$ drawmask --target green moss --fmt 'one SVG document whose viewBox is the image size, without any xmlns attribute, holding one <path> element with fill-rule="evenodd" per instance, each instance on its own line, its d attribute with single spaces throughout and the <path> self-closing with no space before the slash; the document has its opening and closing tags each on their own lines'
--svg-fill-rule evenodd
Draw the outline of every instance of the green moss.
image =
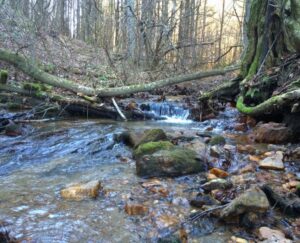
<svg viewBox="0 0 300 243">
<path fill-rule="evenodd" d="M 2 84 L 6 84 L 8 77 L 8 71 L 4 70 L 0 70 L 0 83 Z"/>
<path fill-rule="evenodd" d="M 136 146 L 137 147 L 142 144 L 150 142 L 154 142 L 168 139 L 165 133 L 162 129 L 151 129 L 146 131 L 142 137 L 139 141 Z"/>
<path fill-rule="evenodd" d="M 175 147 L 174 149 L 168 150 L 160 150 L 155 153 L 151 155 L 146 155 L 141 158 L 137 160 L 136 165 L 137 175 L 142 176 L 150 177 L 163 176 L 177 176 L 194 173 L 197 173 L 205 169 L 204 163 L 197 160 L 197 153 L 189 149 L 179 148 L 181 147 Z"/>
<path fill-rule="evenodd" d="M 236 107 L 238 110 L 239 111 L 244 114 L 251 114 L 253 110 L 253 109 L 254 108 L 245 106 L 244 101 L 244 100 L 243 96 L 240 96 L 237 101 Z"/>
<path fill-rule="evenodd" d="M 37 83 L 31 83 L 27 82 L 23 84 L 23 88 L 24 90 L 33 91 L 38 91 L 36 92 L 42 91 L 41 85 Z"/>
<path fill-rule="evenodd" d="M 161 141 L 157 142 L 151 142 L 145 143 L 141 145 L 136 149 L 135 148 L 134 154 L 133 154 L 135 158 L 140 157 L 146 154 L 150 154 L 160 150 L 168 150 L 174 147 L 175 146 L 171 143 L 167 141 Z"/>
<path fill-rule="evenodd" d="M 209 144 L 213 146 L 214 145 L 222 145 L 226 144 L 226 141 L 224 137 L 222 136 L 215 136 L 213 137 L 212 137 L 209 143 Z"/>
</svg>

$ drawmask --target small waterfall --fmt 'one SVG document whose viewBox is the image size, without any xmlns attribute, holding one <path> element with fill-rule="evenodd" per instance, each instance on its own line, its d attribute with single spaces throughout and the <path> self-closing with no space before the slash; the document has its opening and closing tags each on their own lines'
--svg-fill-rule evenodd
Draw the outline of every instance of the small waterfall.
<svg viewBox="0 0 300 243">
<path fill-rule="evenodd" d="M 154 103 L 144 104 L 141 107 L 142 110 L 152 112 L 155 116 L 156 117 L 163 118 L 165 121 L 170 122 L 179 122 L 177 123 L 184 122 L 191 122 L 191 120 L 188 120 L 190 113 L 189 109 L 187 109 L 175 103 L 163 102 L 157 102 L 159 103 L 152 102 Z"/>
</svg>

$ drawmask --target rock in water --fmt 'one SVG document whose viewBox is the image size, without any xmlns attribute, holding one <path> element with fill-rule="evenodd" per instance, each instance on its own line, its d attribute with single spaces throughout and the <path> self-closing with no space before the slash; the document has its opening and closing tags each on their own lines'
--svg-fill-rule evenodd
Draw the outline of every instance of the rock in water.
<svg viewBox="0 0 300 243">
<path fill-rule="evenodd" d="M 276 242 L 281 243 L 292 243 L 292 241 L 285 238 L 285 237 L 284 233 L 278 230 L 271 229 L 267 227 L 262 227 L 260 228 L 259 229 L 259 237 L 263 240 L 265 240 L 261 242 L 268 243 Z"/>
<path fill-rule="evenodd" d="M 99 195 L 99 191 L 101 188 L 101 183 L 97 180 L 93 181 L 91 181 L 87 183 L 83 184 L 74 184 L 69 186 L 64 189 L 62 189 L 60 193 L 61 193 L 62 198 L 66 199 L 77 200 L 81 200 L 89 198 L 95 198 Z"/>
<path fill-rule="evenodd" d="M 19 125 L 12 123 L 8 125 L 7 125 L 5 129 L 5 135 L 9 136 L 14 137 L 22 135 L 22 127 Z"/>
<path fill-rule="evenodd" d="M 211 146 L 218 145 L 225 145 L 226 143 L 226 141 L 224 137 L 219 135 L 217 136 L 212 137 L 209 143 Z"/>
<path fill-rule="evenodd" d="M 163 150 L 168 150 L 173 148 L 174 146 L 173 144 L 167 141 L 160 141 L 156 142 L 150 142 L 142 144 L 136 149 L 135 149 L 133 154 L 134 158 L 138 158 L 143 156 L 143 155 L 155 153 L 156 151 Z"/>
<path fill-rule="evenodd" d="M 283 159 L 283 152 L 279 151 L 278 151 L 274 154 L 276 155 L 273 155 L 264 159 L 259 162 L 259 167 L 263 169 L 281 170 L 285 169 L 284 168 Z"/>
<path fill-rule="evenodd" d="M 155 142 L 160 141 L 167 140 L 167 137 L 165 133 L 162 129 L 151 129 L 146 131 L 145 131 L 144 135 L 141 138 L 136 144 L 136 148 L 137 147 L 142 144 L 150 142 Z"/>
<path fill-rule="evenodd" d="M 271 122 L 269 123 L 261 124 L 256 126 L 254 130 L 254 136 L 256 141 L 262 143 L 267 143 L 280 144 L 288 142 L 292 140 L 293 136 L 291 129 L 287 127 L 283 124 L 281 123 L 277 123 Z"/>
<path fill-rule="evenodd" d="M 223 190 L 231 188 L 233 185 L 231 181 L 223 179 L 217 178 L 218 179 L 214 179 L 202 185 L 201 188 L 205 189 L 204 190 L 209 192 L 210 191 L 214 190 L 219 189 Z"/>
<path fill-rule="evenodd" d="M 187 174 L 197 173 L 205 170 L 205 165 L 204 161 L 200 160 L 196 153 L 191 150 L 178 147 L 175 147 L 171 150 L 162 150 L 158 151 L 153 154 L 149 155 L 145 155 L 137 159 L 136 164 L 136 171 L 138 176 L 147 177 L 153 177 L 166 176 L 168 177 L 179 176 Z"/>
<path fill-rule="evenodd" d="M 139 204 L 127 203 L 125 206 L 125 211 L 128 215 L 132 216 L 139 215 L 145 215 L 147 212 L 148 214 L 149 208 L 141 204 Z"/>
<path fill-rule="evenodd" d="M 240 215 L 246 213 L 253 212 L 258 213 L 262 213 L 266 212 L 269 208 L 269 202 L 265 194 L 261 189 L 257 187 L 253 187 L 242 194 L 238 197 L 236 198 L 224 208 L 221 212 L 221 217 L 224 218 L 232 217 Z"/>
</svg>

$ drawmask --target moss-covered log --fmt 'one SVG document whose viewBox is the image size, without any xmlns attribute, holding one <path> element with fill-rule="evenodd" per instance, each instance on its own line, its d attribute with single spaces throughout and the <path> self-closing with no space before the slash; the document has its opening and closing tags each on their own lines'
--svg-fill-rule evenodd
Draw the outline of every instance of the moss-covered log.
<svg viewBox="0 0 300 243">
<path fill-rule="evenodd" d="M 241 112 L 248 115 L 252 116 L 257 117 L 263 116 L 269 114 L 275 114 L 282 111 L 285 107 L 292 107 L 290 106 L 296 103 L 294 102 L 300 99 L 300 89 L 284 93 L 280 95 L 274 96 L 266 100 L 258 105 L 253 107 L 247 106 L 244 103 L 244 97 L 240 96 L 237 101 L 237 109 Z M 289 110 L 285 110 L 285 112 L 292 112 L 292 108 Z"/>
<path fill-rule="evenodd" d="M 0 60 L 8 63 L 13 65 L 17 68 L 33 78 L 43 83 L 56 87 L 62 88 L 76 93 L 80 93 L 88 96 L 109 97 L 127 95 L 140 92 L 152 91 L 153 90 L 159 88 L 189 81 L 201 79 L 207 77 L 219 75 L 223 75 L 229 72 L 239 69 L 239 66 L 235 66 L 222 69 L 213 70 L 200 72 L 184 75 L 174 77 L 156 81 L 151 83 L 143 84 L 139 84 L 127 86 L 112 88 L 95 89 L 90 87 L 83 86 L 69 80 L 62 78 L 57 77 L 53 75 L 47 73 L 39 68 L 30 60 L 17 54 L 11 52 L 0 48 Z"/>
</svg>

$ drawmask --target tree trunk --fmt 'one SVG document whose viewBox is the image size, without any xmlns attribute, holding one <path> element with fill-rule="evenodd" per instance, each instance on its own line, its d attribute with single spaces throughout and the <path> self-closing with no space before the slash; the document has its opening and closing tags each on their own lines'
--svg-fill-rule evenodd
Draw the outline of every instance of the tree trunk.
<svg viewBox="0 0 300 243">
<path fill-rule="evenodd" d="M 300 69 L 298 64 L 300 57 L 300 0 L 276 0 L 272 1 L 266 0 L 253 0 L 246 3 L 250 4 L 249 16 L 247 10 L 245 20 L 247 34 L 247 38 L 244 38 L 248 44 L 244 53 L 242 61 L 240 89 L 237 104 L 237 109 L 242 113 L 260 118 L 283 119 L 288 114 L 300 115 L 300 109 L 298 109 L 300 96 Z M 203 95 L 199 100 L 203 100 L 216 97 L 219 91 L 225 93 L 219 89 Z M 227 97 L 233 96 L 231 92 L 226 92 Z M 229 84 L 223 88 L 229 88 Z M 246 8 L 249 9 L 249 4 Z"/>
<path fill-rule="evenodd" d="M 194 80 L 201 79 L 207 77 L 219 75 L 223 75 L 227 73 L 238 69 L 240 67 L 236 66 L 227 68 L 208 71 L 199 72 L 191 74 L 183 75 L 156 81 L 151 83 L 143 84 L 139 84 L 121 87 L 111 88 L 96 89 L 76 84 L 76 83 L 66 79 L 57 77 L 47 73 L 35 66 L 33 62 L 17 54 L 15 54 L 0 48 L 0 60 L 8 63 L 13 65 L 17 68 L 22 71 L 26 74 L 39 81 L 55 87 L 63 88 L 67 90 L 71 91 L 75 93 L 81 93 L 88 96 L 109 97 L 127 95 L 139 92 L 145 92 L 171 85 Z"/>
</svg>

